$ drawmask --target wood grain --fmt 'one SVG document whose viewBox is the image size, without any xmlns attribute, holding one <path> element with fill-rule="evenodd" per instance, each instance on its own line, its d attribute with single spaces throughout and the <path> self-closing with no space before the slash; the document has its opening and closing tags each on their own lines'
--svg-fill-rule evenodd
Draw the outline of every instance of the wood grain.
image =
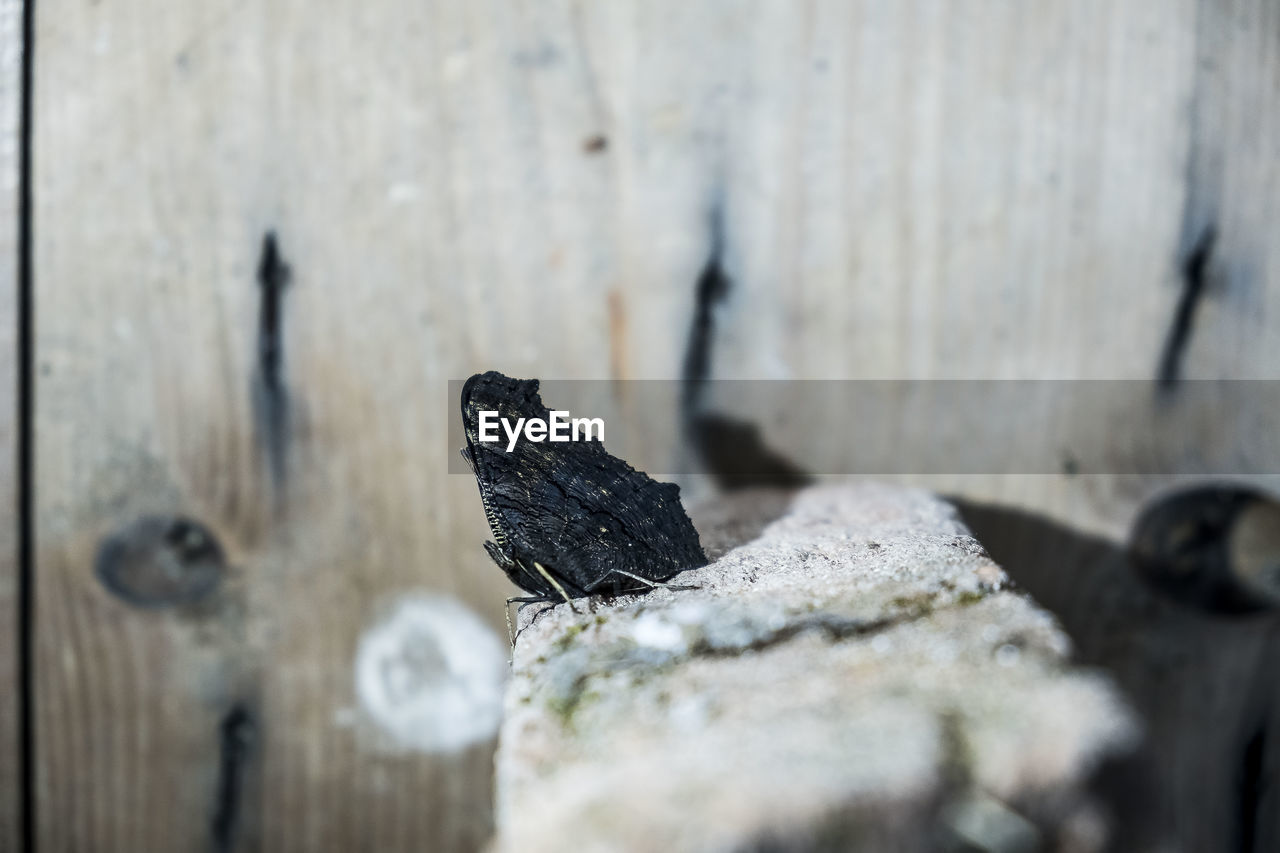
<svg viewBox="0 0 1280 853">
<path fill-rule="evenodd" d="M 23 3 L 18 0 L 0 0 L 0 260 L 0 352 L 5 353 L 0 359 L 0 637 L 0 714 L 0 849 L 19 849 L 22 810 L 20 719 L 21 690 L 18 633 L 20 629 L 19 605 L 18 512 L 18 333 L 19 147 L 21 99 Z"/>
<path fill-rule="evenodd" d="M 36 129 L 38 826 L 42 848 L 116 850 L 233 846 L 248 849 L 473 849 L 489 832 L 489 745 L 441 758 L 393 748 L 359 711 L 351 667 L 361 635 L 402 596 L 423 588 L 455 595 L 498 627 L 508 586 L 478 547 L 486 531 L 472 480 L 449 475 L 447 381 L 484 369 L 548 378 L 677 378 L 716 215 L 724 222 L 724 266 L 734 286 L 717 312 L 713 376 L 762 378 L 1152 378 L 1179 297 L 1188 244 L 1208 221 L 1218 225 L 1210 279 L 1181 363 L 1184 377 L 1274 377 L 1280 344 L 1276 241 L 1277 45 L 1273 6 L 1261 0 L 1006 3 L 853 2 L 447 2 L 204 4 L 189 8 L 154 0 L 89 4 L 50 0 L 37 7 Z M 141 612 L 97 583 L 92 565 L 103 538 L 149 513 L 182 513 L 206 524 L 227 552 L 230 571 L 216 598 L 200 607 Z M 1153 483 L 1058 476 L 950 483 L 1097 529 L 1119 529 Z M 292 274 L 281 295 L 278 385 L 263 381 L 258 264 L 269 230 Z M 213 838 L 228 742 L 244 766 L 234 833 Z M 763 424 L 782 450 L 806 446 L 836 412 L 808 412 L 794 430 Z M 246 714 L 254 723 L 244 754 L 224 733 Z"/>
<path fill-rule="evenodd" d="M 56 1 L 39 7 L 36 138 L 38 322 L 39 834 L 47 849 L 187 849 L 215 843 L 225 724 L 246 708 L 255 718 L 233 844 L 252 849 L 474 849 L 490 830 L 491 744 L 441 758 L 393 748 L 359 710 L 351 666 L 363 631 L 400 597 L 421 588 L 455 594 L 499 626 L 507 583 L 483 555 L 484 521 L 471 478 L 447 476 L 446 422 L 456 416 L 445 382 L 488 367 L 519 375 L 608 377 L 612 311 L 614 369 L 626 375 L 675 375 L 679 350 L 648 345 L 687 323 L 691 294 L 652 286 L 693 277 L 702 211 L 689 153 L 696 131 L 678 124 L 646 142 L 653 111 L 705 95 L 672 72 L 652 86 L 645 40 L 660 42 L 661 20 L 638 8 L 599 10 L 600 21 L 571 6 L 395 3 L 319 13 L 312 3 L 273 4 L 268 11 L 220 1 L 193 12 L 150 0 L 84 7 Z M 205 523 L 226 549 L 232 571 L 217 597 L 199 610 L 139 611 L 100 586 L 92 571 L 99 544 L 143 515 L 180 513 Z M 273 473 L 258 388 L 259 252 L 270 229 L 291 272 L 282 307 L 282 382 L 289 402 L 283 478 Z M 597 133 L 618 140 L 600 154 L 582 143 Z M 630 15 L 647 18 L 636 35 Z"/>
<path fill-rule="evenodd" d="M 1275 379 L 1280 368 L 1280 285 L 1272 227 L 1280 200 L 1275 153 L 1280 146 L 1280 41 L 1275 35 L 1276 5 L 1260 0 L 1203 0 L 1199 2 L 890 4 L 870 1 L 759 7 L 732 45 L 736 99 L 718 131 L 725 188 L 725 266 L 734 284 L 718 312 L 713 375 L 727 378 L 1153 380 L 1184 288 L 1183 268 L 1206 227 L 1217 229 L 1204 287 L 1180 360 L 1183 378 Z M 1106 475 L 917 476 L 912 482 L 1038 509 L 1093 531 L 1122 533 L 1140 503 L 1170 479 L 1129 473 L 1146 448 L 1145 435 L 1171 413 L 1137 384 L 1131 397 L 1111 409 L 1064 411 L 1050 406 L 1016 412 L 1020 430 L 1066 432 L 1065 457 L 1114 460 Z M 781 409 L 762 425 L 768 444 L 815 473 L 855 470 L 860 448 L 834 426 L 852 415 L 834 407 L 797 418 Z M 976 400 L 954 414 L 995 434 L 995 421 L 1012 418 Z M 1220 438 L 1224 453 L 1255 442 L 1252 426 Z M 1254 457 L 1258 471 L 1280 471 L 1280 459 Z M 1263 404 L 1234 415 L 1269 419 Z"/>
</svg>

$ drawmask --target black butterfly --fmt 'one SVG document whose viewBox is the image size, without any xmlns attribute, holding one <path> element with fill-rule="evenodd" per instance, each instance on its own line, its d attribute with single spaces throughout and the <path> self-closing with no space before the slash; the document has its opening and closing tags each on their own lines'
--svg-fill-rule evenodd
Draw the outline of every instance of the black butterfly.
<svg viewBox="0 0 1280 853">
<path fill-rule="evenodd" d="M 535 442 L 521 438 L 509 452 L 507 437 L 500 428 L 498 442 L 480 441 L 479 418 L 481 411 L 494 411 L 514 425 L 518 418 L 550 418 L 540 398 L 538 380 L 516 380 L 493 371 L 471 377 L 462 388 L 461 407 L 467 445 L 461 452 L 475 474 L 493 539 L 484 543 L 487 552 L 513 583 L 532 595 L 522 601 L 569 600 L 601 593 L 618 594 L 650 590 L 682 571 L 707 564 L 697 533 L 679 501 L 679 488 L 675 484 L 659 483 L 607 452 L 601 441 Z"/>
</svg>

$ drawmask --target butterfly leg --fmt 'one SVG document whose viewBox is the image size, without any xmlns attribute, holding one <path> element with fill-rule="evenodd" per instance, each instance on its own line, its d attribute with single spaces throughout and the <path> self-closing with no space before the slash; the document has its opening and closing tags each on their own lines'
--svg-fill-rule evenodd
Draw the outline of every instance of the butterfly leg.
<svg viewBox="0 0 1280 853">
<path fill-rule="evenodd" d="M 651 589 L 660 588 L 677 591 L 695 590 L 700 588 L 696 586 L 686 585 L 677 585 L 664 582 L 651 580 L 621 569 L 611 568 L 610 573 L 624 576 L 643 583 Z"/>
<path fill-rule="evenodd" d="M 533 565 L 539 574 L 541 574 L 569 605 L 571 610 L 576 614 L 577 612 L 572 599 L 565 590 L 564 588 L 541 563 L 534 561 Z"/>
<path fill-rule="evenodd" d="M 511 606 L 513 603 L 520 604 L 544 602 L 548 602 L 554 600 L 544 596 L 518 596 L 506 598 L 504 609 L 510 647 L 513 651 L 515 642 L 518 638 L 518 632 L 513 632 L 513 623 L 511 615 Z M 507 663 L 512 664 L 511 659 Z"/>
</svg>

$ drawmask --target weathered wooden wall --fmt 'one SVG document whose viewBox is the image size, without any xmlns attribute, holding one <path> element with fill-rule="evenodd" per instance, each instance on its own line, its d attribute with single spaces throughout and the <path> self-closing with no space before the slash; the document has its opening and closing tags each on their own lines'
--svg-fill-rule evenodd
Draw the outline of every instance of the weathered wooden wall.
<svg viewBox="0 0 1280 853">
<path fill-rule="evenodd" d="M 832 378 L 1155 379 L 1188 283 L 1185 269 L 1198 246 L 1209 248 L 1193 323 L 1178 360 L 1184 378 L 1276 378 L 1280 371 L 1280 246 L 1273 225 L 1280 211 L 1280 7 L 1268 0 L 1195 0 L 1171 3 L 834 3 L 768 7 L 731 45 L 724 106 L 714 125 L 726 211 L 725 268 L 733 284 L 717 305 L 716 375 L 729 377 Z M 1136 476 L 1071 476 L 937 477 L 930 485 L 1038 508 L 1099 532 L 1122 533 L 1138 502 L 1165 482 Z M 1108 456 L 1122 473 L 1148 425 L 1165 413 L 1137 386 L 1129 404 L 1112 411 L 965 412 L 977 424 L 1016 419 L 1025 430 L 1046 430 L 1066 416 L 1078 443 L 1062 452 L 1095 459 Z M 860 448 L 840 439 L 847 412 L 821 411 L 806 419 L 781 410 L 764 429 L 770 445 L 817 470 L 850 470 Z"/>
<path fill-rule="evenodd" d="M 1184 375 L 1273 377 L 1280 362 L 1280 244 L 1269 238 L 1276 219 L 1280 13 L 1268 0 L 981 2 L 405 2 L 352 4 L 46 0 L 37 6 L 35 112 L 37 830 L 43 848 L 112 850 L 222 848 L 469 849 L 488 833 L 489 746 L 434 757 L 392 744 L 358 714 L 352 667 L 360 637 L 401 597 L 426 588 L 457 596 L 499 627 L 506 584 L 478 548 L 485 527 L 471 480 L 446 474 L 447 380 L 488 368 L 553 378 L 676 378 L 698 301 L 694 281 L 714 251 L 710 221 L 724 224 L 719 260 L 732 283 L 714 309 L 713 376 L 766 378 L 1153 377 L 1184 285 L 1180 271 L 1210 226 L 1215 229 L 1209 279 L 1183 359 Z M 184 515 L 205 524 L 228 556 L 221 590 L 200 606 L 142 610 L 100 584 L 92 569 L 100 543 L 146 514 Z M 1066 476 L 969 481 L 965 488 L 1095 528 L 1121 528 L 1146 485 Z M 268 231 L 291 271 L 274 313 L 258 272 Z M 822 430 L 830 412 L 800 420 Z"/>
</svg>

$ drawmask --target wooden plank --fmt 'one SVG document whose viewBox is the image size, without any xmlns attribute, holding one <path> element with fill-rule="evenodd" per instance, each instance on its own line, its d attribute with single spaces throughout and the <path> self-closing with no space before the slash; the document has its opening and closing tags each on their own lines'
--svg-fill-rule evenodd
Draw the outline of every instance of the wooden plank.
<svg viewBox="0 0 1280 853">
<path fill-rule="evenodd" d="M 446 380 L 489 367 L 543 377 L 674 376 L 681 351 L 651 343 L 687 326 L 705 211 L 703 186 L 684 177 L 698 131 L 662 111 L 691 115 L 716 80 L 692 85 L 671 70 L 649 82 L 668 22 L 644 8 L 586 10 L 546 3 L 513 12 L 501 4 L 393 3 L 374 8 L 289 3 L 265 9 L 218 1 L 195 12 L 152 0 L 79 7 L 54 0 L 38 8 L 37 161 L 39 672 L 39 840 L 50 849 L 318 848 L 473 849 L 490 830 L 491 740 L 446 754 L 427 754 L 395 737 L 363 703 L 353 665 L 374 630 L 421 590 L 448 593 L 499 626 L 508 585 L 478 547 L 486 531 L 472 480 L 448 475 Z M 198 520 L 226 554 L 223 583 L 198 604 L 146 610 L 127 599 L 186 590 L 153 564 L 176 558 L 196 588 L 219 562 L 149 516 Z M 255 281 L 268 229 L 292 274 L 273 312 Z M 282 361 L 270 380 L 262 324 L 274 312 Z M 415 684 L 413 634 L 386 667 Z M 106 542 L 119 542 L 110 589 L 94 575 Z"/>
<path fill-rule="evenodd" d="M 726 378 L 1153 380 L 1187 289 L 1185 267 L 1209 224 L 1217 230 L 1204 289 L 1179 361 L 1181 378 L 1276 378 L 1280 353 L 1274 318 L 1280 287 L 1272 228 L 1280 198 L 1275 155 L 1280 138 L 1275 5 L 1257 0 L 1156 3 L 1055 2 L 1029 7 L 995 3 L 869 3 L 806 3 L 804 13 L 763 3 L 739 42 L 740 97 L 723 122 L 721 170 L 727 175 L 724 264 L 733 284 L 718 308 L 713 375 Z M 1128 475 L 1126 466 L 1145 451 L 1144 432 L 1168 415 L 1155 398 L 1154 383 L 1114 409 L 1069 411 L 1065 457 L 1114 460 L 1106 475 L 912 477 L 911 482 L 1039 509 L 1086 528 L 1113 535 L 1122 532 L 1140 502 L 1169 483 L 1167 478 Z M 762 427 L 768 445 L 818 474 L 855 470 L 861 447 L 832 426 L 851 413 L 820 409 L 801 419 L 780 408 Z M 1019 412 L 1020 428 L 1036 434 L 1063 427 L 1063 411 Z M 1006 417 L 977 400 L 955 420 L 982 423 Z M 1253 456 L 1257 471 L 1280 469 L 1280 460 Z M 1261 404 L 1238 413 L 1242 421 L 1268 416 Z M 1230 441 L 1252 444 L 1251 427 Z M 1255 478 L 1274 487 L 1280 478 Z"/>
<path fill-rule="evenodd" d="M 37 12 L 36 165 L 39 833 L 51 849 L 186 849 L 196 845 L 468 849 L 488 832 L 489 746 L 433 756 L 395 739 L 362 705 L 354 666 L 364 638 L 418 590 L 445 592 L 499 626 L 506 584 L 476 545 L 486 536 L 473 482 L 447 472 L 445 380 L 489 368 L 548 378 L 676 378 L 691 329 L 698 273 L 716 253 L 711 221 L 723 222 L 722 263 L 734 286 L 715 310 L 714 376 L 1152 378 L 1180 293 L 1192 217 L 1188 173 L 1219 218 L 1227 284 L 1204 302 L 1184 359 L 1185 376 L 1270 375 L 1277 360 L 1273 247 L 1275 46 L 1262 0 L 1002 3 L 743 3 L 389 2 L 372 7 L 291 1 L 257 9 L 222 0 L 187 9 L 153 0 L 80 6 L 49 0 Z M 226 552 L 223 584 L 200 606 L 142 610 L 96 580 L 94 562 L 108 537 L 156 535 L 133 523 L 153 513 L 197 519 Z M 1062 476 L 962 482 L 968 491 L 1041 508 L 1090 527 L 1117 528 L 1150 484 Z M 292 274 L 275 303 L 255 281 L 269 230 Z M 813 412 L 792 431 L 764 424 L 783 449 L 810 447 L 833 413 Z M 1208 81 L 1196 69 L 1204 55 L 1223 58 Z M 832 462 L 792 456 L 817 471 Z"/>
<path fill-rule="evenodd" d="M 390 102 L 399 123 L 418 76 L 342 88 L 323 43 L 351 32 L 350 59 L 375 74 L 375 39 L 365 42 L 356 21 L 319 17 L 300 7 L 249 13 L 225 2 L 188 15 L 151 2 L 87 10 L 50 4 L 40 9 L 39 220 L 39 392 L 40 842 L 51 849 L 316 849 L 318 843 L 391 849 L 472 847 L 485 833 L 483 748 L 441 758 L 379 749 L 376 734 L 358 726 L 353 668 L 360 632 L 401 592 L 423 586 L 460 592 L 477 605 L 497 588 L 487 574 L 472 583 L 454 574 L 440 530 L 448 528 L 447 480 L 430 474 L 444 457 L 429 430 L 444 414 L 439 387 L 453 365 L 439 361 L 441 307 L 403 280 L 421 274 L 427 246 L 408 258 L 403 246 L 440 226 L 433 213 L 411 217 L 397 247 L 368 239 L 401 211 L 387 200 L 388 184 L 415 178 L 420 161 L 395 163 L 398 125 L 369 150 L 361 133 L 342 143 L 329 121 L 358 126 Z M 134 523 L 152 515 L 197 518 L 225 549 L 227 569 L 218 592 L 199 606 L 146 612 L 94 576 L 106 537 L 147 537 Z M 255 277 L 267 230 L 275 229 L 292 276 L 282 298 L 283 378 L 263 378 L 265 298 Z M 304 97 L 317 70 L 324 85 L 314 101 Z M 422 159 L 441 146 L 419 138 Z M 97 256 L 92 273 L 72 256 Z"/>
<path fill-rule="evenodd" d="M 6 638 L 0 645 L 0 753 L 0 849 L 19 849 L 22 801 L 20 721 L 22 690 L 19 673 L 18 522 L 18 359 L 18 315 L 19 145 L 21 102 L 23 4 L 18 0 L 0 0 L 0 260 L 0 344 L 0 411 L 0 635 Z"/>
</svg>

